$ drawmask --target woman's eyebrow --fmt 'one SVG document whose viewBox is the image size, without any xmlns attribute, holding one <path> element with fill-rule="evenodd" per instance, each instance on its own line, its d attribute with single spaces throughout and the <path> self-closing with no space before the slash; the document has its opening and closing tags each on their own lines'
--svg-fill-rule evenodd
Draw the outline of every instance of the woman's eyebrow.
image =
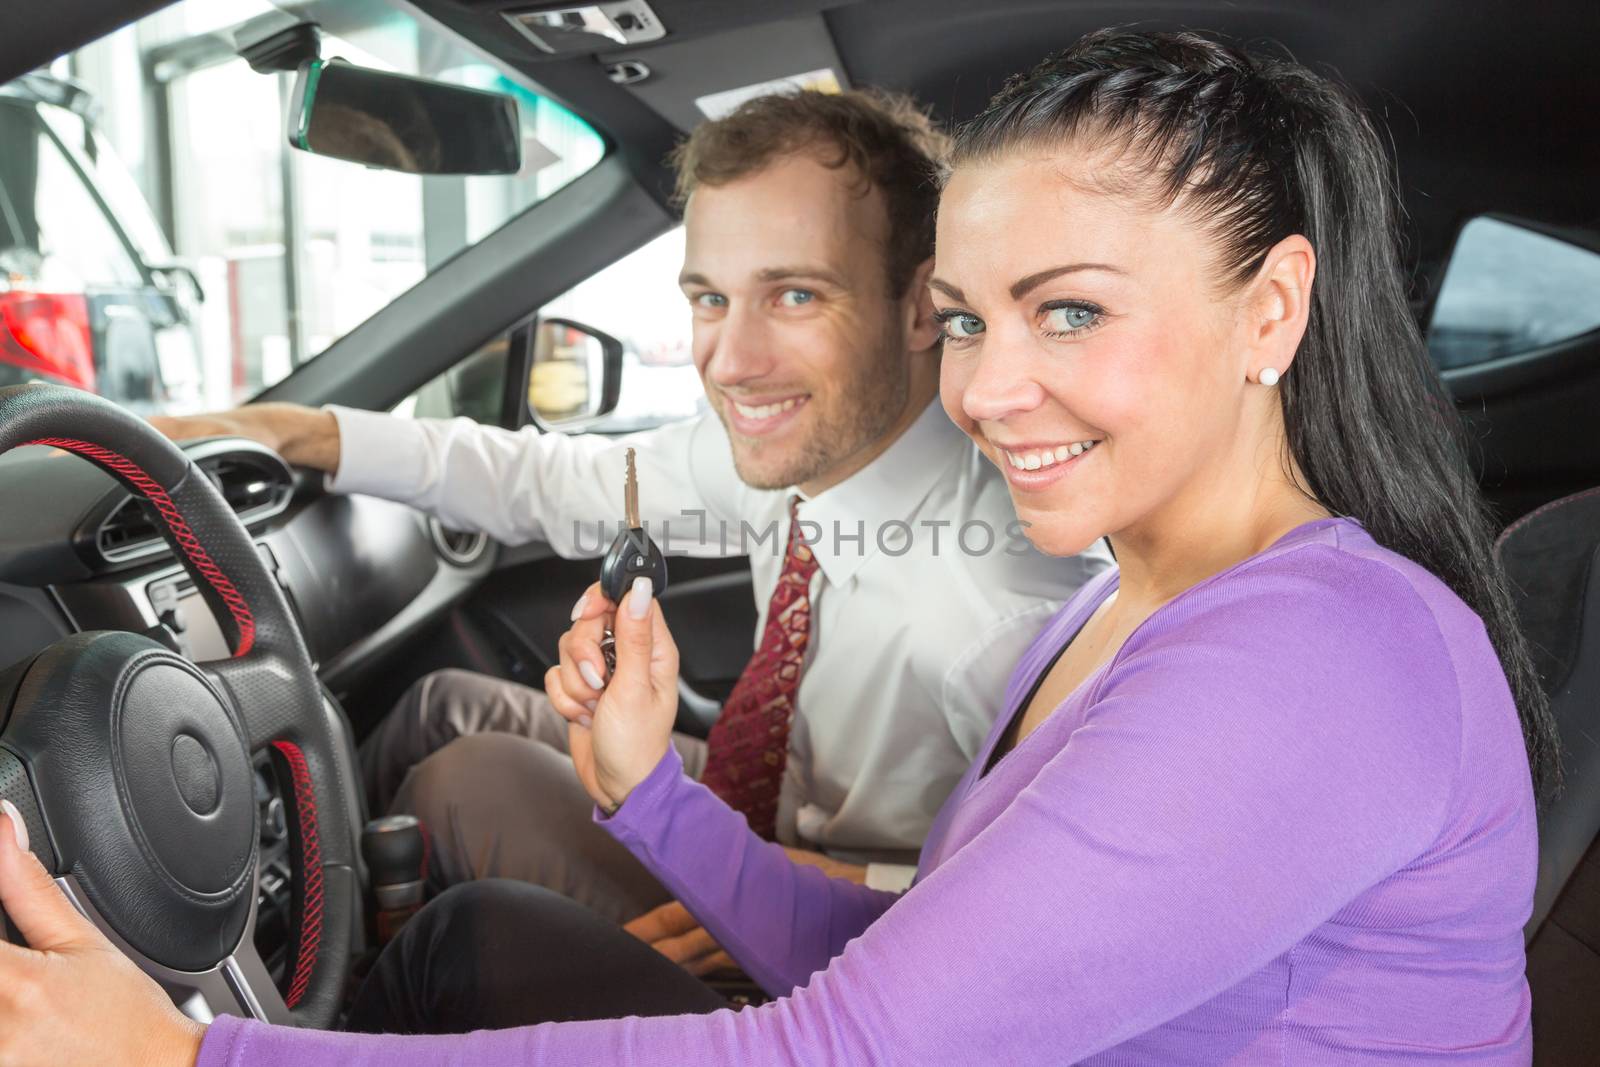
<svg viewBox="0 0 1600 1067">
<path fill-rule="evenodd" d="M 1117 274 L 1127 274 L 1122 269 L 1110 264 L 1093 262 L 1083 262 L 1064 265 L 1033 273 L 1012 284 L 1009 291 L 1012 300 L 1018 300 L 1043 283 L 1065 274 L 1086 271 L 1099 271 Z"/>
<path fill-rule="evenodd" d="M 1009 291 L 1013 300 L 1021 299 L 1032 290 L 1045 282 L 1068 273 L 1087 271 L 1099 271 L 1123 275 L 1127 272 L 1111 264 L 1090 262 L 1063 265 L 1033 273 L 1012 284 Z M 964 293 L 958 288 L 938 278 L 930 278 L 928 286 L 961 303 L 968 303 Z"/>
</svg>

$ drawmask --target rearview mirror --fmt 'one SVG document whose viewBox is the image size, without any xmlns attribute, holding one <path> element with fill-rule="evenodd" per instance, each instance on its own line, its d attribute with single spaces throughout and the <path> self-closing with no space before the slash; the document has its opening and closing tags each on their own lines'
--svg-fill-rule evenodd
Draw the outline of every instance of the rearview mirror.
<svg viewBox="0 0 1600 1067">
<path fill-rule="evenodd" d="M 417 174 L 516 174 L 521 165 L 520 126 L 516 100 L 509 96 L 360 67 L 338 59 L 309 61 L 300 65 L 289 112 L 289 139 L 292 147 L 373 167 Z"/>
<path fill-rule="evenodd" d="M 551 318 L 538 321 L 533 332 L 533 349 L 528 382 L 528 406 L 537 423 L 548 429 L 571 429 L 610 413 L 618 403 L 623 350 L 621 342 L 590 326 L 568 320 Z"/>
</svg>

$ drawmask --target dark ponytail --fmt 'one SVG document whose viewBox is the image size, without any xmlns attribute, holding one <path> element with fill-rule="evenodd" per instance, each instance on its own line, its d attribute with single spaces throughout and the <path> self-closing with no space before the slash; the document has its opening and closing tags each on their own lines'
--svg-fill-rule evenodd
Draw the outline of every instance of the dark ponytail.
<svg viewBox="0 0 1600 1067">
<path fill-rule="evenodd" d="M 1122 147 L 1126 165 L 1105 178 L 1161 205 L 1177 204 L 1212 231 L 1224 275 L 1237 285 L 1253 275 L 1274 243 L 1297 232 L 1308 238 L 1319 257 L 1308 326 L 1291 371 L 1279 383 L 1289 450 L 1308 484 L 1301 487 L 1332 513 L 1357 518 L 1377 542 L 1432 571 L 1483 619 L 1518 707 L 1535 787 L 1547 797 L 1559 784 L 1558 744 L 1553 721 L 1492 546 L 1494 529 L 1467 462 L 1461 422 L 1429 357 L 1408 301 L 1397 236 L 1398 196 L 1380 139 L 1358 103 L 1338 85 L 1293 62 L 1256 56 L 1194 33 L 1095 32 L 1009 84 L 956 137 L 951 166 L 982 160 L 1026 144 L 1057 143 L 1079 136 Z"/>
</svg>

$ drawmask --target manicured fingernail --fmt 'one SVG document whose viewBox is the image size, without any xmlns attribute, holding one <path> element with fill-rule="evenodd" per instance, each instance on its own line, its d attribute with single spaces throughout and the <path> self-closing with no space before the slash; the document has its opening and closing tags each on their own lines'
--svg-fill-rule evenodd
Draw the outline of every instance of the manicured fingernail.
<svg viewBox="0 0 1600 1067">
<path fill-rule="evenodd" d="M 584 705 L 592 712 L 596 710 L 597 706 L 597 700 L 584 701 Z"/>
<path fill-rule="evenodd" d="M 580 715 L 577 720 L 578 724 L 586 728 L 590 728 L 592 725 L 592 717 L 588 715 Z"/>
<path fill-rule="evenodd" d="M 27 828 L 20 811 L 10 799 L 0 799 L 0 809 L 9 817 L 18 847 L 23 851 L 29 851 L 29 837 Z"/>
<path fill-rule="evenodd" d="M 576 621 L 580 619 L 584 612 L 587 600 L 587 592 L 576 601 L 571 613 L 570 621 Z"/>
<path fill-rule="evenodd" d="M 635 577 L 628 600 L 628 608 L 630 616 L 635 619 L 642 619 L 648 614 L 653 593 L 653 583 L 651 578 L 647 576 Z"/>
<path fill-rule="evenodd" d="M 591 688 L 600 689 L 604 687 L 604 682 L 595 668 L 588 661 L 579 661 L 579 672 L 583 679 Z"/>
</svg>

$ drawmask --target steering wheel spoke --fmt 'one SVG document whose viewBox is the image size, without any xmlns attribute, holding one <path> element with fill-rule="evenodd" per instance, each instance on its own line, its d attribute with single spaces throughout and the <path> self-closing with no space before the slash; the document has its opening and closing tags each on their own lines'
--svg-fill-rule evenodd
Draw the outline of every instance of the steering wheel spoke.
<svg viewBox="0 0 1600 1067">
<path fill-rule="evenodd" d="M 226 697 L 243 725 L 248 745 L 253 754 L 268 749 L 274 742 L 296 733 L 303 703 L 310 698 L 304 689 L 303 679 L 297 679 L 290 666 L 280 657 L 257 650 L 243 657 L 200 664 L 200 669 Z"/>
</svg>

